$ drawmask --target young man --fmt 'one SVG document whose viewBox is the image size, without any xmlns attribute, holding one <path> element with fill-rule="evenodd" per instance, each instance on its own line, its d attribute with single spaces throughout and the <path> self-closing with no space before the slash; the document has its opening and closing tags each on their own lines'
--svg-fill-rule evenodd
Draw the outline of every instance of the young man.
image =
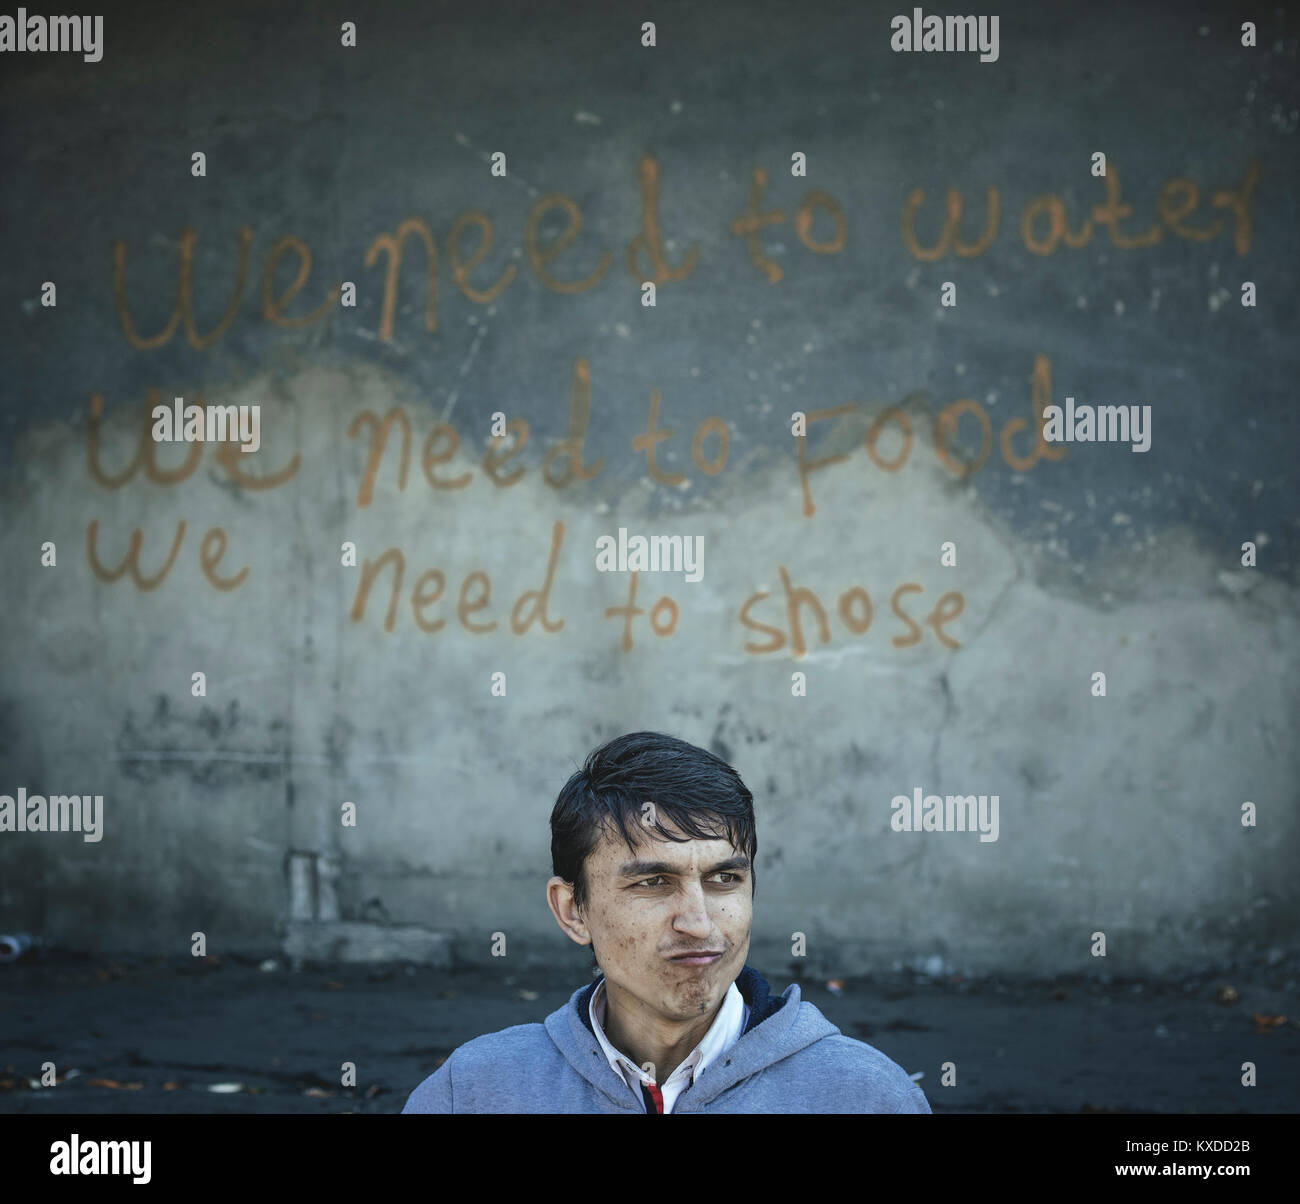
<svg viewBox="0 0 1300 1204">
<path fill-rule="evenodd" d="M 749 951 L 757 842 L 752 797 L 734 768 L 706 751 L 659 732 L 639 732 L 616 738 L 592 753 L 561 790 L 551 817 L 553 876 L 547 884 L 547 901 L 560 928 L 579 945 L 589 945 L 602 974 L 546 1019 L 479 1037 L 461 1046 L 410 1094 L 403 1113 L 929 1113 L 926 1097 L 898 1065 L 871 1046 L 845 1036 L 791 985 L 778 998 L 745 962 Z"/>
</svg>

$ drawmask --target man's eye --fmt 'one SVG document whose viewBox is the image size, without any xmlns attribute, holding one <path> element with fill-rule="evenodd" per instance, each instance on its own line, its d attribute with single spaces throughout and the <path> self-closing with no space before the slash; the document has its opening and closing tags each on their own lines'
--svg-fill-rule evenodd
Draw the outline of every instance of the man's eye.
<svg viewBox="0 0 1300 1204">
<path fill-rule="evenodd" d="M 661 875 L 654 878 L 644 880 L 637 885 L 651 887 L 656 883 L 664 881 Z"/>
</svg>

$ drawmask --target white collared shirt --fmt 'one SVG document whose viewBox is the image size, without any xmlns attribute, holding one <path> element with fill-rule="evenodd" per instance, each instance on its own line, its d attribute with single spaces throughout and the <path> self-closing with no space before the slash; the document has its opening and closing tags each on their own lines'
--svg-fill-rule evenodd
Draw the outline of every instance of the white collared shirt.
<svg viewBox="0 0 1300 1204">
<path fill-rule="evenodd" d="M 730 985 L 713 1023 L 698 1045 L 661 1085 L 612 1045 L 603 1030 L 606 1009 L 605 982 L 603 978 L 593 994 L 590 1004 L 590 1016 L 592 1027 L 610 1065 L 639 1094 L 641 1084 L 658 1086 L 662 1095 L 664 1114 L 670 1114 L 678 1097 L 685 1088 L 694 1082 L 700 1073 L 739 1039 L 748 1021 L 749 1009 L 734 982 Z"/>
</svg>

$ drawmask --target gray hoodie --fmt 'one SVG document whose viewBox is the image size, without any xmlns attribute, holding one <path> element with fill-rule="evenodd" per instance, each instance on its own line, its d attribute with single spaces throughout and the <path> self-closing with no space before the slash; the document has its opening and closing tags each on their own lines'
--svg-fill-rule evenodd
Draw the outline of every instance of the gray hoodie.
<svg viewBox="0 0 1300 1204">
<path fill-rule="evenodd" d="M 904 1070 L 874 1047 L 843 1035 L 813 1004 L 802 1000 L 796 983 L 774 998 L 762 976 L 746 965 L 735 981 L 751 1012 L 742 1036 L 680 1095 L 671 1115 L 695 1113 L 930 1113 L 927 1099 Z M 575 991 L 567 1004 L 549 1015 L 544 1022 L 519 1025 L 473 1039 L 457 1048 L 440 1068 L 414 1088 L 402 1113 L 646 1113 L 642 1097 L 610 1066 L 591 1027 L 588 1005 L 600 978 Z"/>
</svg>

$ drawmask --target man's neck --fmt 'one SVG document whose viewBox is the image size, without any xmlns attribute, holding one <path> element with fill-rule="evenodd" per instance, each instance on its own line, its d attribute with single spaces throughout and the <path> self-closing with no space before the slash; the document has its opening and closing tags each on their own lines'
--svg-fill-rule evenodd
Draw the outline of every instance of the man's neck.
<svg viewBox="0 0 1300 1204">
<path fill-rule="evenodd" d="M 621 1007 L 606 979 L 605 990 L 606 1008 L 603 1028 L 612 1045 L 641 1067 L 652 1062 L 656 1084 L 665 1082 L 702 1040 L 716 1020 L 725 998 L 708 1014 L 686 1022 L 668 1023 L 646 1014 L 637 1001 L 630 999 Z"/>
</svg>

